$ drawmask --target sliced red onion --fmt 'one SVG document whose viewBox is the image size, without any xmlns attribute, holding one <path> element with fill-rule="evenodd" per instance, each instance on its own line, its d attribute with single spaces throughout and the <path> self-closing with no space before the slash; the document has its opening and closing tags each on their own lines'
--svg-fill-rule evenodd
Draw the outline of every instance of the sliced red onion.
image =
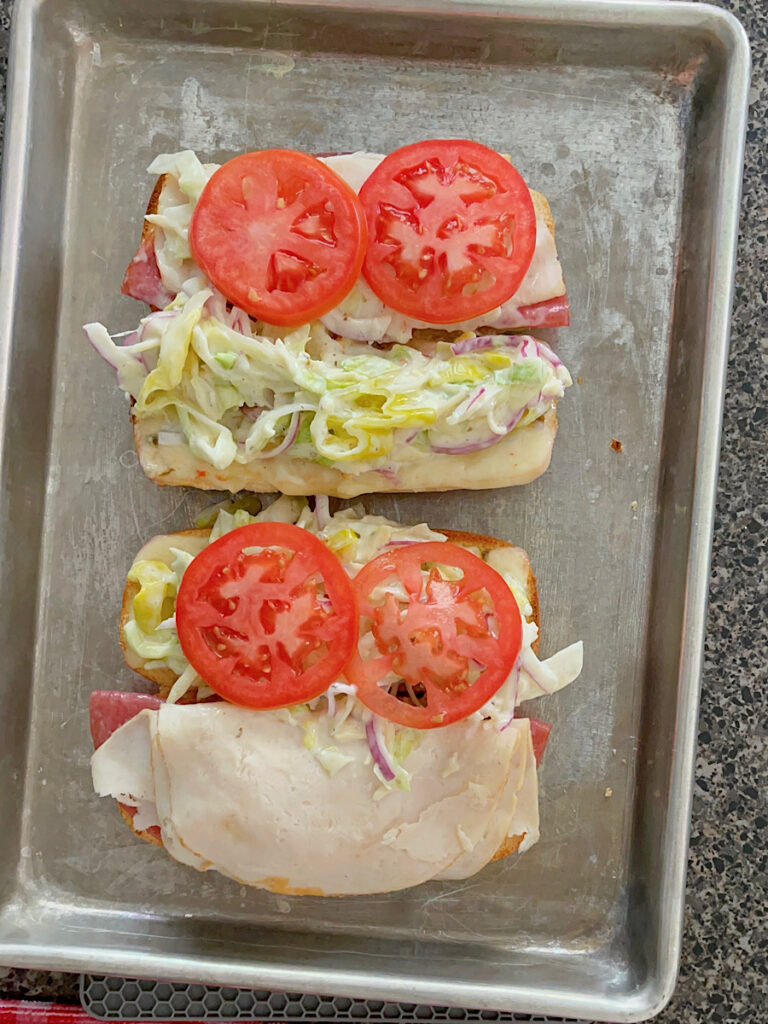
<svg viewBox="0 0 768 1024">
<path fill-rule="evenodd" d="M 475 394 L 471 399 L 466 407 L 465 412 L 468 412 L 472 407 L 482 396 L 485 392 L 486 388 L 481 386 Z"/>
<path fill-rule="evenodd" d="M 380 738 L 376 717 L 372 716 L 366 721 L 365 728 L 367 742 L 374 762 L 378 766 L 385 781 L 390 782 L 395 779 L 396 773 L 385 745 Z"/>
<path fill-rule="evenodd" d="M 464 339 L 452 344 L 451 349 L 454 355 L 461 355 L 473 352 L 487 349 L 493 347 L 494 342 L 498 340 L 495 336 L 488 336 L 487 335 Z"/>
<path fill-rule="evenodd" d="M 104 342 L 103 337 L 99 337 L 101 331 L 96 329 L 101 328 L 101 324 L 89 324 L 84 326 L 83 330 L 89 342 L 98 355 L 114 370 L 118 370 L 117 356 Z"/>
<path fill-rule="evenodd" d="M 501 440 L 503 435 L 494 434 L 490 437 L 480 441 L 454 446 L 432 445 L 431 450 L 435 453 L 439 454 L 456 455 L 466 454 L 477 451 L 483 450 L 497 443 Z"/>
<path fill-rule="evenodd" d="M 259 453 L 258 457 L 262 459 L 273 458 L 287 451 L 293 444 L 298 434 L 300 425 L 300 415 L 297 410 L 292 415 L 289 425 L 284 438 L 277 447 L 266 453 Z"/>
<path fill-rule="evenodd" d="M 397 480 L 397 472 L 392 469 L 384 467 L 376 470 L 377 473 L 387 479 L 393 482 Z"/>
<path fill-rule="evenodd" d="M 138 330 L 133 330 L 111 335 L 113 342 L 119 343 L 120 347 L 130 347 L 138 341 Z"/>
<path fill-rule="evenodd" d="M 510 420 L 506 426 L 506 432 L 508 433 L 512 431 L 518 424 L 527 410 L 527 406 L 517 412 L 514 417 Z"/>
<path fill-rule="evenodd" d="M 555 368 L 563 365 L 563 363 L 550 347 L 541 341 L 536 340 L 535 343 L 538 354 L 549 360 Z"/>
<path fill-rule="evenodd" d="M 545 693 L 550 695 L 554 692 L 552 686 L 553 681 L 551 672 L 542 665 L 534 653 L 530 648 L 526 648 L 523 652 L 520 662 L 522 668 L 533 680 L 538 687 Z"/>
<path fill-rule="evenodd" d="M 500 729 L 501 732 L 505 731 L 512 723 L 515 719 L 514 709 L 517 707 L 520 681 L 521 656 L 518 656 L 512 671 L 504 685 L 506 685 L 514 673 L 514 689 L 512 702 L 513 712 L 511 717 Z"/>
<path fill-rule="evenodd" d="M 124 346 L 117 347 L 112 343 L 110 335 L 100 323 L 88 323 L 83 329 L 88 341 L 97 353 L 117 374 L 128 369 L 138 369 L 139 365 L 144 364 L 141 356 L 128 351 L 123 351 Z"/>
<path fill-rule="evenodd" d="M 143 319 L 138 329 L 136 340 L 138 342 L 143 342 L 146 328 L 158 321 L 170 319 L 179 315 L 180 309 L 174 309 L 172 310 L 158 310 L 153 312 Z"/>
<path fill-rule="evenodd" d="M 241 410 L 246 417 L 253 421 L 257 420 L 263 411 L 262 407 L 245 405 L 241 406 Z"/>
<path fill-rule="evenodd" d="M 234 307 L 235 316 L 232 325 L 233 329 L 248 337 L 252 337 L 252 331 L 250 317 L 241 309 Z"/>
<path fill-rule="evenodd" d="M 334 682 L 328 688 L 326 695 L 328 703 L 327 716 L 334 716 L 336 713 L 336 705 L 335 700 L 337 696 L 342 694 L 354 696 L 357 694 L 357 687 L 353 684 L 347 684 L 339 682 Z"/>
<path fill-rule="evenodd" d="M 205 302 L 205 309 L 210 316 L 229 325 L 229 317 L 224 296 L 219 291 L 214 291 L 210 298 Z"/>
<path fill-rule="evenodd" d="M 416 429 L 411 433 L 404 439 L 404 443 L 410 443 L 417 437 L 421 430 Z"/>
</svg>

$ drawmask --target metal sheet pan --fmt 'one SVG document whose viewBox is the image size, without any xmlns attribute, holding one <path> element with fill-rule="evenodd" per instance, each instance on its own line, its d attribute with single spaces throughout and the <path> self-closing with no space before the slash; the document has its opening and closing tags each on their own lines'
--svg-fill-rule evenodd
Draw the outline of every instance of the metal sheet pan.
<svg viewBox="0 0 768 1024">
<path fill-rule="evenodd" d="M 2 489 L 0 727 L 0 960 L 14 964 L 631 1021 L 658 1011 L 673 989 L 679 950 L 696 717 L 749 70 L 748 42 L 732 17 L 705 4 L 565 1 L 553 3 L 317 0 L 313 3 L 207 0 L 19 0 L 16 12 L 3 202 L 1 309 Z M 467 134 L 510 154 L 527 179 L 552 201 L 574 318 L 558 342 L 577 383 L 560 406 L 561 430 L 550 472 L 526 489 L 370 499 L 375 511 L 498 535 L 528 548 L 541 584 L 545 652 L 581 636 L 588 652 L 581 682 L 539 707 L 556 731 L 541 774 L 542 842 L 517 862 L 505 861 L 460 884 L 433 884 L 390 896 L 323 901 L 246 891 L 224 879 L 194 874 L 131 838 L 114 811 L 91 795 L 86 697 L 94 687 L 135 685 L 117 649 L 116 620 L 124 573 L 140 543 L 158 531 L 184 527 L 204 496 L 154 487 L 137 468 L 124 405 L 83 340 L 80 324 L 99 317 L 118 329 L 132 326 L 138 312 L 118 291 L 150 182 L 143 171 L 154 153 L 190 146 L 214 159 L 249 147 L 286 145 L 313 151 L 386 150 L 418 137 Z"/>
</svg>

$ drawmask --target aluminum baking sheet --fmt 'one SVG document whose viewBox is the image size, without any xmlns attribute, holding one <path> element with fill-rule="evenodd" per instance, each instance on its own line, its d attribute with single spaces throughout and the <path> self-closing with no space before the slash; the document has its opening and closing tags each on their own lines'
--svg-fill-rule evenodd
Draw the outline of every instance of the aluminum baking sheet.
<svg viewBox="0 0 768 1024">
<path fill-rule="evenodd" d="M 2 260 L 2 662 L 0 666 L 0 958 L 6 963 L 233 985 L 631 1021 L 659 1010 L 673 988 L 679 949 L 696 716 L 749 69 L 748 45 L 737 21 L 706 4 L 618 2 L 322 2 L 307 4 L 220 0 L 18 0 L 16 12 L 3 208 Z M 152 485 L 136 465 L 125 404 L 83 338 L 79 325 L 99 317 L 119 331 L 135 324 L 138 307 L 118 292 L 151 181 L 144 172 L 153 154 L 189 146 L 213 160 L 256 146 L 292 146 L 310 151 L 387 150 L 418 137 L 469 135 L 505 152 L 552 203 L 574 318 L 558 342 L 576 383 L 560 406 L 561 429 L 550 472 L 525 489 L 370 499 L 373 511 L 496 535 L 527 547 L 541 584 L 544 652 L 583 637 L 587 658 L 580 682 L 536 708 L 556 729 L 541 772 L 542 840 L 528 855 L 490 866 L 473 879 L 382 896 L 325 901 L 252 892 L 214 874 L 199 875 L 133 839 L 111 806 L 90 792 L 87 698 L 93 688 L 136 685 L 119 657 L 116 623 L 124 575 L 139 544 L 156 533 L 186 526 L 205 496 Z"/>
</svg>

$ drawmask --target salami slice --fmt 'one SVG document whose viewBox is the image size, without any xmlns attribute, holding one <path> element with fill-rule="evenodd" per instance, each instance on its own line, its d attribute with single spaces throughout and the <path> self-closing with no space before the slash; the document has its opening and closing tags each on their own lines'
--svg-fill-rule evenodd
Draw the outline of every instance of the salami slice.
<svg viewBox="0 0 768 1024">
<path fill-rule="evenodd" d="M 89 706 L 91 735 L 96 749 L 115 731 L 145 708 L 156 709 L 163 703 L 158 697 L 143 693 L 116 691 L 96 691 L 91 694 Z"/>
<path fill-rule="evenodd" d="M 166 288 L 162 280 L 155 252 L 154 238 L 152 234 L 143 239 L 136 253 L 127 268 L 121 287 L 122 293 L 158 309 L 164 308 L 172 301 L 173 297 Z"/>
</svg>

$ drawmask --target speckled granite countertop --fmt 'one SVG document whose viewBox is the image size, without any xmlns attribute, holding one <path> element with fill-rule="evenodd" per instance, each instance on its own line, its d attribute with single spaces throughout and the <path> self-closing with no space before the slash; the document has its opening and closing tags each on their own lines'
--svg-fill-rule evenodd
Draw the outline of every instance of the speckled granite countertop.
<svg viewBox="0 0 768 1024">
<path fill-rule="evenodd" d="M 728 389 L 726 397 L 699 738 L 684 943 L 679 984 L 670 1006 L 657 1020 L 670 1024 L 760 1024 L 768 1019 L 768 657 L 768 311 L 768 75 L 768 0 L 715 0 L 740 18 L 751 39 L 754 65 Z M 77 977 L 0 967 L 0 996 L 77 1001 Z M 0 0 L 0 145 L 5 111 L 4 97 L 11 1 Z"/>
</svg>

